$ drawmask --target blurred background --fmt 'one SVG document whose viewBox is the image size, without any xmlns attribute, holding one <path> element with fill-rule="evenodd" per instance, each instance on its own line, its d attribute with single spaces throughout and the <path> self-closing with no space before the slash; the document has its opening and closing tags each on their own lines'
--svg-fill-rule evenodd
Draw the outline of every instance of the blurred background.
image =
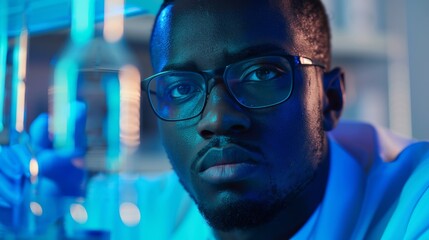
<svg viewBox="0 0 429 240">
<path fill-rule="evenodd" d="M 324 0 L 330 19 L 333 32 L 332 40 L 334 65 L 343 66 L 346 73 L 347 104 L 344 119 L 357 119 L 366 121 L 389 128 L 398 133 L 407 136 L 412 136 L 419 139 L 429 139 L 429 114 L 427 110 L 429 82 L 426 73 L 427 55 L 429 51 L 427 44 L 429 40 L 429 28 L 425 25 L 429 20 L 428 12 L 429 8 L 429 2 L 422 0 L 411 1 L 398 0 Z"/>
</svg>

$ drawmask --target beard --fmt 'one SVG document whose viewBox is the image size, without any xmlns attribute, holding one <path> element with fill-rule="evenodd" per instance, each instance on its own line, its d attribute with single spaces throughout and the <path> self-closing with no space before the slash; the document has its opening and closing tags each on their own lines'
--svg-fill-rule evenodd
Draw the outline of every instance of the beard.
<svg viewBox="0 0 429 240">
<path fill-rule="evenodd" d="M 305 174 L 306 178 L 293 188 L 280 191 L 274 182 L 271 182 L 271 188 L 259 196 L 253 199 L 237 199 L 225 198 L 220 204 L 213 206 L 206 202 L 200 202 L 191 196 L 196 203 L 199 210 L 211 227 L 217 230 L 225 232 L 236 230 L 244 230 L 254 228 L 269 222 L 274 219 L 281 212 L 287 209 L 296 198 L 307 186 L 314 179 L 314 171 L 309 171 Z"/>
<path fill-rule="evenodd" d="M 272 193 L 264 195 L 263 197 L 257 198 L 259 200 L 237 200 L 225 199 L 222 203 L 215 207 L 212 207 L 203 202 L 196 202 L 199 210 L 212 228 L 226 232 L 236 230 L 244 230 L 254 228 L 272 220 L 278 215 L 278 213 L 286 209 L 289 205 L 301 191 L 301 187 L 304 188 L 308 184 L 304 183 L 302 186 L 292 191 L 285 191 L 284 193 L 278 192 L 277 188 L 272 189 Z"/>
<path fill-rule="evenodd" d="M 198 204 L 199 209 L 211 227 L 217 230 L 226 232 L 236 230 L 244 230 L 256 227 L 273 219 L 276 215 L 276 214 L 287 206 L 286 201 L 278 198 L 277 200 L 268 204 L 266 201 L 240 201 L 230 202 L 226 201 L 222 204 L 215 208 L 210 208 L 205 204 Z"/>
<path fill-rule="evenodd" d="M 270 185 L 265 192 L 261 193 L 255 199 L 237 199 L 225 198 L 221 204 L 213 206 L 209 203 L 197 200 L 190 194 L 196 203 L 198 208 L 210 226 L 217 230 L 225 232 L 236 230 L 243 230 L 255 228 L 271 221 L 282 212 L 288 209 L 298 197 L 314 179 L 316 171 L 312 166 L 308 166 L 304 172 L 301 172 L 301 179 L 294 185 L 287 189 L 280 189 L 275 181 L 271 180 Z M 324 143 L 325 139 L 323 129 L 315 133 L 317 137 L 310 143 L 313 147 L 311 155 L 316 159 L 315 162 L 320 163 L 323 158 L 323 153 L 326 146 Z M 295 216 L 289 216 L 292 218 Z"/>
</svg>

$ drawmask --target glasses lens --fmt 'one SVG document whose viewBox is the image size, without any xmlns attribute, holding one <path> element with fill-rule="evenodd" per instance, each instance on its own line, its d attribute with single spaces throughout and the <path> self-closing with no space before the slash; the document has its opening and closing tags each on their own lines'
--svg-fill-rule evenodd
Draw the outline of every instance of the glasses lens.
<svg viewBox="0 0 429 240">
<path fill-rule="evenodd" d="M 250 108 L 259 108 L 271 106 L 283 102 L 290 96 L 293 85 L 293 75 L 292 68 L 288 60 L 280 56 L 268 56 L 247 60 L 230 66 L 227 70 L 225 78 L 226 77 L 229 89 L 236 99 L 238 101 L 243 105 Z"/>
<path fill-rule="evenodd" d="M 154 110 L 160 118 L 167 120 L 180 120 L 195 117 L 201 112 L 204 105 L 205 95 L 206 91 L 203 77 L 198 74 L 190 72 L 175 72 L 166 72 L 150 80 L 148 87 L 150 101 Z"/>
</svg>

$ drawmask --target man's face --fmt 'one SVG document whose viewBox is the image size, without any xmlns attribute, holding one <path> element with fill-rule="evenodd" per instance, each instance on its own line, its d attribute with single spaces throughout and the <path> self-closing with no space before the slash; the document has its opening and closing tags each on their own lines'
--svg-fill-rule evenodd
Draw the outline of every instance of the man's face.
<svg viewBox="0 0 429 240">
<path fill-rule="evenodd" d="M 187 120 L 172 122 L 159 120 L 163 142 L 173 167 L 182 183 L 212 226 L 221 230 L 239 229 L 252 227 L 274 218 L 276 214 L 288 206 L 311 179 L 326 150 L 324 134 L 322 127 L 322 103 L 321 70 L 314 66 L 296 67 L 293 92 L 286 102 L 275 106 L 259 109 L 249 109 L 242 106 L 229 94 L 222 80 L 222 75 L 218 76 L 210 92 L 203 112 L 197 117 Z M 156 72 L 173 69 L 178 70 L 199 71 L 224 67 L 229 64 L 252 57 L 264 56 L 270 53 L 286 52 L 292 55 L 311 57 L 309 44 L 302 40 L 301 35 L 291 23 L 288 17 L 293 15 L 285 6 L 264 1 L 178 1 L 172 6 L 167 7 L 161 14 L 156 26 L 152 47 L 152 56 Z"/>
</svg>

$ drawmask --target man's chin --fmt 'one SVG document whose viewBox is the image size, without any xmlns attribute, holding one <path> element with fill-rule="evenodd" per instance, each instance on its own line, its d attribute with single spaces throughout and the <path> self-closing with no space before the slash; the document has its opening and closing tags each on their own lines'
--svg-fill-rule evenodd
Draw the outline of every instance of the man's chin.
<svg viewBox="0 0 429 240">
<path fill-rule="evenodd" d="M 228 232 L 234 230 L 242 230 L 251 229 L 268 222 L 275 218 L 276 215 L 286 207 L 286 201 L 278 199 L 277 201 L 268 203 L 265 201 L 242 201 L 225 203 L 215 207 L 208 206 L 208 204 L 198 204 L 198 208 L 212 228 L 221 231 Z"/>
</svg>

